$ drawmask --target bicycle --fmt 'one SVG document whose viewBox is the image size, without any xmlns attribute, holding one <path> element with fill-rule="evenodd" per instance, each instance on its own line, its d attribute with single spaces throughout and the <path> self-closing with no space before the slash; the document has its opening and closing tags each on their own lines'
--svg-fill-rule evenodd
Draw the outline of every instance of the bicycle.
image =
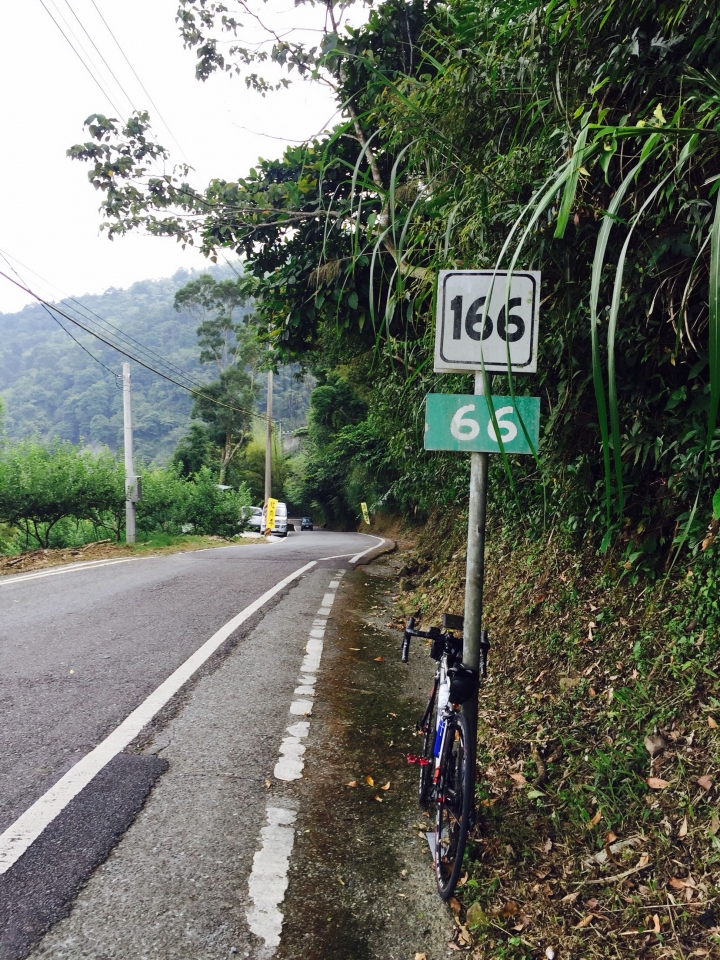
<svg viewBox="0 0 720 960">
<path fill-rule="evenodd" d="M 422 756 L 408 755 L 408 762 L 420 764 L 418 799 L 422 806 L 435 802 L 433 860 L 438 895 L 447 901 L 453 894 L 459 878 L 468 834 L 475 822 L 474 784 L 475 754 L 474 738 L 466 715 L 460 711 L 460 705 L 470 700 L 477 690 L 479 673 L 462 664 L 462 642 L 454 633 L 463 629 L 463 617 L 443 614 L 442 630 L 434 626 L 427 631 L 415 630 L 415 617 L 410 618 L 404 631 L 401 652 L 402 661 L 408 663 L 410 640 L 413 636 L 431 640 L 430 656 L 438 663 L 427 707 L 417 726 L 418 732 L 424 735 Z M 487 676 L 487 653 L 489 646 L 486 630 L 481 633 L 480 676 Z"/>
</svg>

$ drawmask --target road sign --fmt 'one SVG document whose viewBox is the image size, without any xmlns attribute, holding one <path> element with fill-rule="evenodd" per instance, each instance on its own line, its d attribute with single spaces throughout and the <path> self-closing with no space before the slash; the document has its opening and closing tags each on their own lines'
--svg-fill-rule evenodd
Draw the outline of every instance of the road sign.
<svg viewBox="0 0 720 960">
<path fill-rule="evenodd" d="M 496 453 L 500 452 L 496 429 L 491 416 L 488 401 L 492 402 L 498 431 L 505 453 L 522 454 L 537 453 L 539 441 L 539 423 L 540 399 L 536 397 L 513 397 L 451 394 L 428 394 L 426 404 L 425 449 Z M 523 430 L 523 424 L 532 444 L 532 448 Z"/>
<path fill-rule="evenodd" d="M 268 498 L 267 502 L 266 517 L 266 530 L 272 531 L 275 527 L 276 509 L 278 502 L 277 498 Z"/>
<path fill-rule="evenodd" d="M 460 372 L 482 370 L 481 355 L 487 372 L 506 372 L 508 356 L 513 373 L 535 373 L 537 363 L 538 323 L 540 292 L 540 273 L 536 271 L 514 271 L 510 283 L 509 298 L 507 290 L 508 271 L 476 270 L 443 270 L 439 272 L 438 288 L 434 371 L 439 372 Z"/>
<path fill-rule="evenodd" d="M 369 514 L 367 505 L 364 501 L 361 505 L 361 508 L 364 520 L 366 524 L 370 524 Z"/>
</svg>

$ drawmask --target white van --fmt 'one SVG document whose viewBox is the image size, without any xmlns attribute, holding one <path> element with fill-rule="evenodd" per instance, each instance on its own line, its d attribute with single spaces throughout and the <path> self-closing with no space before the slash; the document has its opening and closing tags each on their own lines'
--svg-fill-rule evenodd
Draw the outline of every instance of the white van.
<svg viewBox="0 0 720 960">
<path fill-rule="evenodd" d="M 288 528 L 288 522 L 287 505 L 283 502 L 278 502 L 276 507 L 275 516 L 275 525 L 271 532 L 273 535 L 282 536 L 287 536 Z M 267 530 L 267 524 L 266 520 L 267 512 L 267 506 L 265 503 L 262 513 L 262 531 Z"/>
<path fill-rule="evenodd" d="M 242 519 L 247 521 L 248 529 L 252 532 L 262 532 L 263 512 L 261 508 L 253 506 L 243 506 L 241 509 L 241 515 Z"/>
</svg>

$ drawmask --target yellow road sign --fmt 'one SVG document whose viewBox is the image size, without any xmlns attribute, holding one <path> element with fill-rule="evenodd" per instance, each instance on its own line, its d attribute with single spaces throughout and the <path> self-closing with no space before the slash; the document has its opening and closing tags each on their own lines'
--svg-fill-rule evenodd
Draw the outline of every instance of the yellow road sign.
<svg viewBox="0 0 720 960">
<path fill-rule="evenodd" d="M 368 524 L 370 524 L 370 520 L 367 505 L 364 501 L 361 505 L 364 521 Z"/>
<path fill-rule="evenodd" d="M 266 530 L 272 531 L 275 526 L 275 517 L 278 500 L 274 498 L 269 498 L 267 502 L 266 521 Z"/>
</svg>

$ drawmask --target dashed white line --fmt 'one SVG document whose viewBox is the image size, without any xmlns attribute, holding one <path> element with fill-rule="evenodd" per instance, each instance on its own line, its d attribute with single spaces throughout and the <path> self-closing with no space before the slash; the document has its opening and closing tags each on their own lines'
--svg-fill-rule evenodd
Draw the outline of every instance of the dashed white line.
<svg viewBox="0 0 720 960">
<path fill-rule="evenodd" d="M 287 888 L 287 875 L 290 854 L 294 840 L 294 812 L 268 803 L 268 824 L 284 813 L 286 817 L 283 837 L 272 833 L 270 827 L 263 828 L 263 846 L 255 855 L 249 883 L 249 891 L 253 904 L 247 915 L 250 929 L 265 941 L 266 956 L 272 956 L 280 943 L 283 916 L 279 908 Z M 311 716 L 313 701 L 305 698 L 314 696 L 316 677 L 322 654 L 326 620 L 335 598 L 335 592 L 345 571 L 339 571 L 328 587 L 334 591 L 324 595 L 321 606 L 310 630 L 298 681 L 289 710 L 292 716 Z M 287 736 L 282 740 L 279 750 L 280 755 L 274 769 L 275 779 L 288 782 L 303 778 L 305 743 L 309 733 L 310 723 L 306 719 L 287 726 Z M 268 875 L 271 881 L 263 880 Z"/>
<path fill-rule="evenodd" d="M 250 930 L 265 941 L 265 945 L 273 950 L 279 946 L 283 917 L 278 908 L 284 898 L 288 883 L 287 871 L 294 842 L 294 824 L 296 816 L 294 811 L 268 804 L 267 811 L 267 825 L 261 830 L 262 842 L 261 849 L 255 853 L 249 883 L 249 892 L 254 906 L 246 913 Z"/>
</svg>

